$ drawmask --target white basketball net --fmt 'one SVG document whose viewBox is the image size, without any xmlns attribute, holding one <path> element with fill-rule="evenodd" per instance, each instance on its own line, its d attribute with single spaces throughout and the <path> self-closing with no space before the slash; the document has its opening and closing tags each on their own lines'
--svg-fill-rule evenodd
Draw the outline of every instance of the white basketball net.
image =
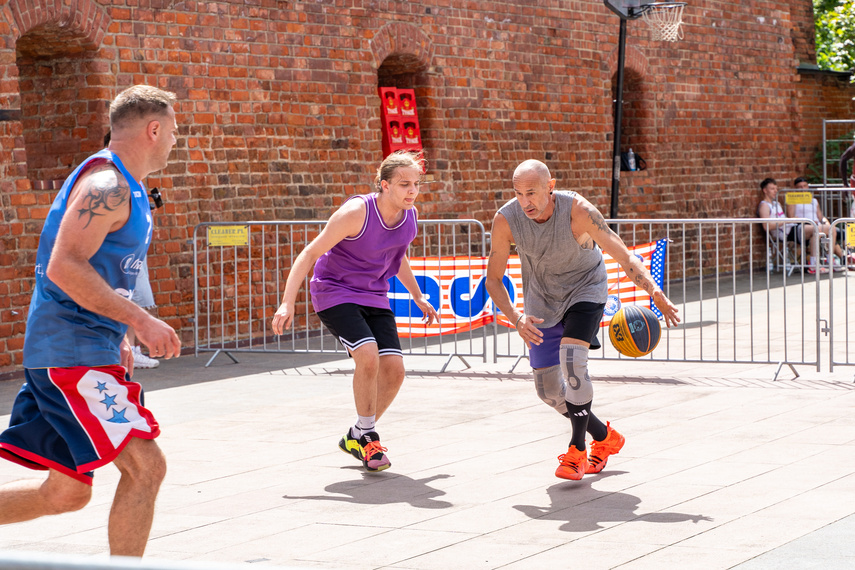
<svg viewBox="0 0 855 570">
<path fill-rule="evenodd" d="M 642 19 L 647 23 L 651 30 L 651 38 L 655 41 L 665 41 L 674 42 L 683 38 L 682 26 L 681 28 L 683 10 L 686 4 L 682 2 L 665 2 L 661 3 L 653 3 L 643 6 Z"/>
</svg>

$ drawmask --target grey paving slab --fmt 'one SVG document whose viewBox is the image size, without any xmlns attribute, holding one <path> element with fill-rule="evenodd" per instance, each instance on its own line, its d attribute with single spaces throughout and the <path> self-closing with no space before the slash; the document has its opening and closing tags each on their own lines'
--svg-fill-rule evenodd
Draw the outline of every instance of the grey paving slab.
<svg viewBox="0 0 855 570">
<path fill-rule="evenodd" d="M 855 544 L 852 539 L 855 534 L 855 516 L 850 515 L 775 549 L 762 554 L 748 561 L 734 566 L 739 570 L 776 570 L 790 565 L 797 560 L 799 568 L 810 569 L 848 570 L 855 567 Z"/>
<path fill-rule="evenodd" d="M 354 418 L 347 360 L 320 361 L 306 356 L 240 355 L 241 363 L 204 366 L 204 359 L 182 358 L 136 374 L 164 431 L 158 441 L 168 457 L 169 471 L 160 496 L 147 556 L 156 559 L 313 568 L 551 568 L 583 558 L 587 568 L 709 568 L 852 567 L 854 555 L 848 544 L 855 522 L 855 400 L 850 369 L 821 375 L 801 367 L 802 377 L 772 381 L 776 366 L 592 361 L 596 386 L 595 411 L 627 436 L 626 448 L 611 458 L 605 472 L 572 483 L 555 479 L 556 456 L 567 449 L 568 422 L 537 400 L 525 363 L 509 374 L 507 361 L 475 364 L 470 370 L 455 362 L 449 373 L 437 374 L 437 359 L 408 359 L 412 374 L 378 428 L 394 465 L 386 473 L 366 474 L 354 459 L 338 450 L 337 441 Z M 93 502 L 81 511 L 0 528 L 0 549 L 104 556 L 107 549 L 106 522 L 118 475 L 113 467 L 98 471 Z M 0 483 L 32 475 L 30 471 L 0 461 Z M 17 386 L 0 384 L 0 411 L 8 411 Z"/>
</svg>

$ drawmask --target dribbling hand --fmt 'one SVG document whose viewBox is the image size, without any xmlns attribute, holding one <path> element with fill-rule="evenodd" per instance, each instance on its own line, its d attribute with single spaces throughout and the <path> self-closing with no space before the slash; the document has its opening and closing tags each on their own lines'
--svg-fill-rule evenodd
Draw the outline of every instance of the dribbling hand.
<svg viewBox="0 0 855 570">
<path fill-rule="evenodd" d="M 676 326 L 680 321 L 679 317 L 677 316 L 678 310 L 674 304 L 669 300 L 661 290 L 654 292 L 653 299 L 654 303 L 663 316 L 667 327 Z"/>
</svg>

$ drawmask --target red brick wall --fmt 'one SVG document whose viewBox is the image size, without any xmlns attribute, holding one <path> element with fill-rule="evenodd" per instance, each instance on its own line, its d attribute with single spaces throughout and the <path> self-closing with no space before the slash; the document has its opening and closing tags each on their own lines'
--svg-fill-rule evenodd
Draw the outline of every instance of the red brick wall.
<svg viewBox="0 0 855 570">
<path fill-rule="evenodd" d="M 796 86 L 796 95 L 798 99 L 798 111 L 797 122 L 799 129 L 799 146 L 795 165 L 798 173 L 815 173 L 821 177 L 821 159 L 817 162 L 817 156 L 822 150 L 822 128 L 823 120 L 855 120 L 855 103 L 853 99 L 855 91 L 849 81 L 849 77 L 841 74 L 829 74 L 806 71 L 799 74 L 799 82 Z M 849 132 L 855 130 L 855 124 L 845 126 L 827 127 L 827 140 L 837 137 L 844 131 Z M 838 178 L 838 168 L 832 164 L 828 166 L 827 178 Z M 831 160 L 839 157 L 827 156 Z M 849 168 L 850 173 L 852 169 L 851 162 Z"/>
<path fill-rule="evenodd" d="M 377 2 L 373 0 L 181 2 L 166 0 L 0 0 L 0 113 L 0 213 L 0 373 L 18 368 L 37 235 L 53 191 L 48 184 L 97 146 L 106 124 L 107 101 L 120 89 L 144 81 L 177 92 L 180 139 L 169 168 L 146 183 L 162 189 L 167 205 L 158 213 L 150 263 L 159 313 L 179 330 L 185 344 L 192 343 L 192 228 L 203 221 L 325 219 L 349 194 L 367 192 L 381 154 L 379 82 L 416 89 L 431 182 L 424 187 L 419 207 L 423 218 L 473 217 L 488 224 L 498 206 L 511 197 L 509 177 L 516 163 L 532 157 L 546 161 L 563 188 L 579 190 L 607 213 L 611 180 L 612 86 L 617 64 L 618 18 L 598 1 Z M 692 1 L 685 14 L 685 40 L 674 44 L 651 43 L 643 21 L 628 22 L 626 120 L 627 142 L 647 160 L 648 171 L 623 175 L 620 212 L 625 217 L 708 217 L 753 215 L 759 179 L 769 176 L 787 179 L 799 173 L 808 149 L 819 142 L 806 122 L 824 114 L 848 114 L 852 88 L 828 85 L 796 74 L 797 61 L 812 57 L 810 13 L 799 2 Z"/>
<path fill-rule="evenodd" d="M 815 29 L 813 25 L 813 4 L 811 1 L 799 0 L 789 0 L 790 16 L 791 21 L 799 23 L 791 27 L 791 36 L 794 47 L 794 55 L 798 61 L 806 63 L 816 63 L 816 38 Z"/>
</svg>

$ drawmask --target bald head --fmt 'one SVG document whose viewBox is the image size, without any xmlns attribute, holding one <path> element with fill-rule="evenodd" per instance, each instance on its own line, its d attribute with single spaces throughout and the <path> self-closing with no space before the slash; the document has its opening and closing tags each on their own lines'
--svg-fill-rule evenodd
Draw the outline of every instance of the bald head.
<svg viewBox="0 0 855 570">
<path fill-rule="evenodd" d="M 540 224 L 550 218 L 554 209 L 554 200 L 552 194 L 556 181 L 550 177 L 550 172 L 545 164 L 537 160 L 525 160 L 515 170 L 513 176 L 513 183 L 515 195 L 526 216 Z"/>
<path fill-rule="evenodd" d="M 543 162 L 534 159 L 530 159 L 521 163 L 515 170 L 513 176 L 514 185 L 518 182 L 529 182 L 536 186 L 547 185 L 551 178 L 548 168 Z"/>
</svg>

